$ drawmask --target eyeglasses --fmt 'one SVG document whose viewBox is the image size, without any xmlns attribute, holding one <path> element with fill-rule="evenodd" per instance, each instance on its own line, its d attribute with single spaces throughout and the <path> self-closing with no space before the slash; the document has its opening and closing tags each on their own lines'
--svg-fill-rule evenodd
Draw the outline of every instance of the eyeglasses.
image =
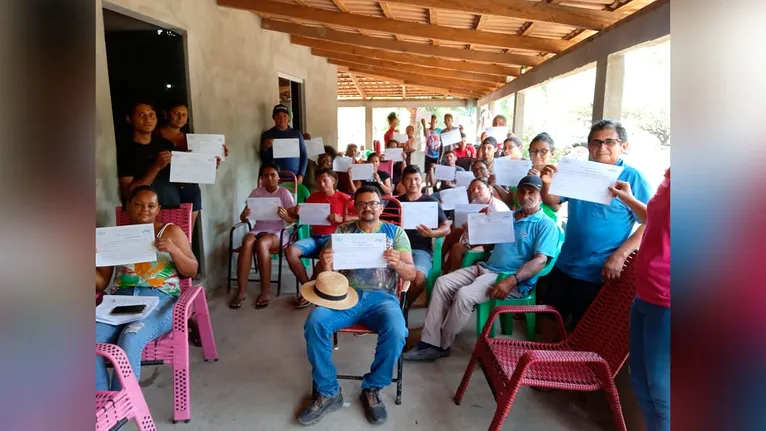
<svg viewBox="0 0 766 431">
<path fill-rule="evenodd" d="M 550 151 L 546 149 L 542 149 L 544 150 L 529 150 L 530 157 L 531 156 L 535 156 L 539 154 L 541 156 L 546 156 Z"/>
<path fill-rule="evenodd" d="M 609 138 L 604 140 L 594 139 L 591 140 L 588 145 L 591 146 L 596 147 L 600 147 L 604 144 L 605 144 L 609 147 L 613 147 L 618 143 L 624 142 L 623 141 L 619 139 Z"/>
<path fill-rule="evenodd" d="M 373 210 L 377 209 L 381 204 L 381 202 L 379 201 L 371 201 L 369 202 L 356 202 L 355 205 L 356 208 L 359 209 L 369 208 Z"/>
</svg>

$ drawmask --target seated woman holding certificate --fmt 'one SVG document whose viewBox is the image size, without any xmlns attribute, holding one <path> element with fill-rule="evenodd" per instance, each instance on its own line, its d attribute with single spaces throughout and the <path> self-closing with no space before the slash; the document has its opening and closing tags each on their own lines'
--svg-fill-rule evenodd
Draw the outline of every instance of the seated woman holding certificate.
<svg viewBox="0 0 766 431">
<path fill-rule="evenodd" d="M 386 172 L 378 170 L 380 163 L 380 159 L 377 153 L 371 153 L 367 159 L 367 163 L 373 164 L 373 179 L 361 181 L 359 180 L 352 181 L 351 193 L 354 193 L 363 186 L 370 186 L 378 189 L 381 195 L 391 195 L 393 190 L 390 177 Z M 349 178 L 351 175 L 351 168 L 348 172 Z"/>
<path fill-rule="evenodd" d="M 345 209 L 351 198 L 348 194 L 336 190 L 338 175 L 330 169 L 321 168 L 315 172 L 315 181 L 318 190 L 310 195 L 306 200 L 305 204 L 329 204 L 329 214 L 326 220 L 326 224 L 318 224 L 308 223 L 302 218 L 300 224 L 311 224 L 311 237 L 299 240 L 289 246 L 285 251 L 286 258 L 292 271 L 301 285 L 309 282 L 309 278 L 301 259 L 305 257 L 318 257 L 319 252 L 329 240 L 331 234 L 335 232 L 338 225 L 352 219 L 345 217 Z M 310 304 L 298 292 L 295 298 L 295 308 L 304 308 Z M 301 215 L 301 207 L 307 208 L 304 204 L 295 205 L 294 215 Z"/>
<path fill-rule="evenodd" d="M 445 240 L 443 250 L 449 250 L 449 254 L 445 254 L 445 259 L 443 267 L 445 274 L 460 268 L 466 252 L 473 249 L 480 250 L 481 247 L 471 247 L 465 226 L 453 228 L 451 233 Z M 470 184 L 468 191 L 471 204 L 487 205 L 480 211 L 485 213 L 506 212 L 511 211 L 509 207 L 499 199 L 494 196 L 493 190 L 483 178 L 476 178 Z"/>
<path fill-rule="evenodd" d="M 271 256 L 272 250 L 287 246 L 289 235 L 283 235 L 280 242 L 280 235 L 284 226 L 284 222 L 293 223 L 298 219 L 290 210 L 296 205 L 293 196 L 285 187 L 279 187 L 279 166 L 272 161 L 261 165 L 259 173 L 261 185 L 250 193 L 249 198 L 277 198 L 280 202 L 275 214 L 271 214 L 266 218 L 256 221 L 255 225 L 244 238 L 239 253 L 237 265 L 237 281 L 238 291 L 230 301 L 229 308 L 234 309 L 241 308 L 246 297 L 251 258 L 257 266 L 260 276 L 261 292 L 254 302 L 255 308 L 260 309 L 267 307 L 270 299 Z M 239 217 L 242 222 L 246 222 L 256 208 L 251 209 L 246 205 Z M 255 206 L 257 201 L 251 201 Z"/>
<path fill-rule="evenodd" d="M 100 322 L 96 322 L 96 343 L 118 344 L 125 352 L 138 381 L 140 377 L 141 354 L 144 348 L 148 343 L 170 331 L 172 327 L 173 307 L 180 294 L 179 277 L 192 277 L 197 274 L 198 263 L 190 247 L 186 234 L 178 227 L 172 224 L 163 224 L 156 221 L 160 208 L 157 195 L 150 186 L 143 185 L 134 188 L 126 205 L 132 224 L 153 224 L 157 256 L 156 261 L 96 268 L 96 291 L 100 292 L 105 290 L 114 274 L 114 294 L 133 296 L 154 296 L 160 298 L 157 307 L 141 320 L 124 325 L 115 326 Z M 103 358 L 97 356 L 96 367 L 96 389 L 100 391 L 117 391 L 121 389 L 118 379 L 112 379 L 111 386 Z"/>
</svg>

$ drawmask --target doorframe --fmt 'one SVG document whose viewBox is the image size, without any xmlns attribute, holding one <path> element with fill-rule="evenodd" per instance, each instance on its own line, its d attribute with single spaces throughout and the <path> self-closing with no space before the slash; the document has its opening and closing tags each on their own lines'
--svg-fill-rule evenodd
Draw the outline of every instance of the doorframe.
<svg viewBox="0 0 766 431">
<path fill-rule="evenodd" d="M 301 86 L 300 102 L 301 116 L 301 123 L 299 129 L 305 132 L 306 128 L 306 118 L 307 114 L 306 95 L 306 79 L 302 78 L 286 73 L 282 72 L 278 72 L 278 78 L 286 79 L 293 82 L 299 83 Z M 277 100 L 279 100 L 279 85 L 277 88 Z M 295 128 L 296 124 L 293 124 L 294 129 Z"/>
</svg>

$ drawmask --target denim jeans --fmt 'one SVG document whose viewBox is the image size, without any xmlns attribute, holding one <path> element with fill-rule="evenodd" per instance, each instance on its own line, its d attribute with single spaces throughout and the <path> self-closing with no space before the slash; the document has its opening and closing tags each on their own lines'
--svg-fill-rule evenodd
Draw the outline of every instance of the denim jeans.
<svg viewBox="0 0 766 431">
<path fill-rule="evenodd" d="M 630 316 L 630 354 L 629 358 L 631 380 L 645 419 L 647 431 L 670 431 L 670 309 L 652 304 L 635 297 Z"/>
<path fill-rule="evenodd" d="M 402 352 L 408 333 L 398 299 L 393 294 L 382 291 L 366 291 L 358 290 L 359 300 L 355 306 L 346 310 L 335 310 L 317 306 L 307 318 L 304 327 L 308 358 L 312 368 L 312 375 L 317 391 L 327 397 L 335 396 L 340 390 L 337 379 L 337 371 L 332 361 L 333 344 L 332 335 L 340 329 L 361 323 L 378 334 L 378 341 L 373 362 L 369 373 L 363 375 L 362 388 L 378 387 L 383 388 L 391 383 L 394 367 Z"/>
<path fill-rule="evenodd" d="M 148 343 L 170 331 L 172 327 L 173 308 L 177 298 L 166 294 L 154 288 L 139 288 L 120 290 L 115 294 L 123 295 L 144 296 L 159 296 L 159 304 L 147 317 L 142 320 L 124 325 L 117 326 L 96 322 L 96 342 L 115 344 L 124 350 L 137 380 L 140 378 L 140 370 L 142 351 Z M 119 391 L 121 387 L 118 378 L 113 378 L 110 387 L 109 380 L 109 375 L 105 365 L 103 357 L 96 356 L 96 390 L 101 391 L 111 390 Z"/>
</svg>

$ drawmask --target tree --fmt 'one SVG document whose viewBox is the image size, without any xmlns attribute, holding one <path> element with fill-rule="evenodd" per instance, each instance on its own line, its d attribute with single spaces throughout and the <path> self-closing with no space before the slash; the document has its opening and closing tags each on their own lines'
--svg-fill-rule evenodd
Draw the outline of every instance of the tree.
<svg viewBox="0 0 766 431">
<path fill-rule="evenodd" d="M 646 107 L 634 110 L 625 113 L 630 117 L 635 120 L 637 126 L 657 138 L 662 146 L 670 146 L 671 133 L 670 128 L 669 116 L 665 108 L 653 109 Z"/>
</svg>

